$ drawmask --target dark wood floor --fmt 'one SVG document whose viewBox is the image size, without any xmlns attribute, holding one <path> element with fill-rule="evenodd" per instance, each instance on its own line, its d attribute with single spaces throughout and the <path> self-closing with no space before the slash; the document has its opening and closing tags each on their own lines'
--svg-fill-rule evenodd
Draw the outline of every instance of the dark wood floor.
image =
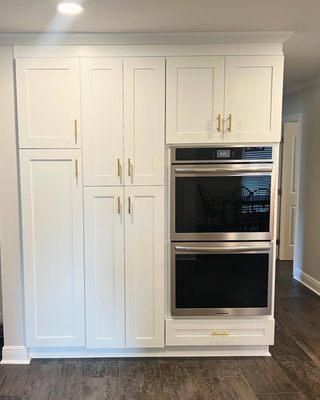
<svg viewBox="0 0 320 400">
<path fill-rule="evenodd" d="M 290 264 L 283 263 L 278 265 L 276 307 L 276 345 L 271 349 L 273 357 L 259 358 L 149 359 L 113 359 L 35 360 L 28 366 L 0 366 L 0 400 L 40 400 L 118 399 L 127 400 L 132 399 L 148 400 L 170 399 L 193 400 L 211 399 L 220 400 L 295 400 L 320 399 L 320 299 L 291 278 Z"/>
</svg>

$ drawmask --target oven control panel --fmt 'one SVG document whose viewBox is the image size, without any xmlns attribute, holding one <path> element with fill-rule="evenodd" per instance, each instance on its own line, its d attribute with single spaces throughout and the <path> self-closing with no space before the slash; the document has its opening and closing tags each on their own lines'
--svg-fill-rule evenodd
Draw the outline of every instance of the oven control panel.
<svg viewBox="0 0 320 400">
<path fill-rule="evenodd" d="M 184 147 L 177 147 L 173 149 L 173 162 L 205 162 L 203 163 L 212 162 L 233 162 L 237 161 L 248 162 L 255 162 L 259 161 L 270 162 L 272 161 L 272 146 L 262 146 L 258 147 L 200 147 L 196 148 Z"/>
</svg>

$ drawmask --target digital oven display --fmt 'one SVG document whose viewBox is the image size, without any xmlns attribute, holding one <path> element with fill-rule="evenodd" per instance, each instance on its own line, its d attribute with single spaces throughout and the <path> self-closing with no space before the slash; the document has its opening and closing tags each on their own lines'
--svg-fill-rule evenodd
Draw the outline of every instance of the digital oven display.
<svg viewBox="0 0 320 400">
<path fill-rule="evenodd" d="M 230 158 L 230 149 L 217 149 L 216 154 L 217 159 L 226 159 Z"/>
</svg>

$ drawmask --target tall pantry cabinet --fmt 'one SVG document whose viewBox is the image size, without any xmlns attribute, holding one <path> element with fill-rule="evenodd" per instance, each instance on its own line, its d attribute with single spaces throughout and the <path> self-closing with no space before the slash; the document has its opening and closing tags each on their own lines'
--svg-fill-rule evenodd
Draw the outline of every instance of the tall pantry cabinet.
<svg viewBox="0 0 320 400">
<path fill-rule="evenodd" d="M 164 347 L 164 116 L 165 94 L 165 60 L 160 57 L 127 58 L 55 59 L 17 59 L 17 94 L 21 174 L 23 243 L 24 253 L 27 345 L 31 347 L 57 346 L 116 347 Z"/>
</svg>

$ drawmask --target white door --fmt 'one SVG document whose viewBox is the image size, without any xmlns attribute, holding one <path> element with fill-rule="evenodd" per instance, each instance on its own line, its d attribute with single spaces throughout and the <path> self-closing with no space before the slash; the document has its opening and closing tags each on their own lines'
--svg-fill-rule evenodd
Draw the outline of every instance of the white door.
<svg viewBox="0 0 320 400">
<path fill-rule="evenodd" d="M 20 150 L 20 157 L 23 250 L 25 289 L 25 308 L 26 338 L 27 346 L 33 347 L 58 346 L 84 346 L 84 295 L 82 197 L 81 155 L 80 150 L 39 150 Z"/>
<path fill-rule="evenodd" d="M 99 348 L 125 347 L 124 282 L 124 222 L 123 187 L 102 187 L 100 188 L 85 188 L 85 261 L 86 283 L 86 347 Z"/>
<path fill-rule="evenodd" d="M 126 347 L 164 347 L 164 341 L 164 188 L 159 186 L 141 187 L 129 187 L 125 188 L 126 225 L 125 234 L 126 308 Z"/>
<path fill-rule="evenodd" d="M 24 58 L 18 59 L 16 65 L 19 142 L 20 148 L 75 148 L 80 147 L 81 135 L 80 106 L 80 89 L 79 60 L 70 58 Z"/>
<path fill-rule="evenodd" d="M 282 174 L 281 183 L 282 190 L 280 218 L 280 239 L 279 256 L 280 260 L 293 260 L 295 236 L 295 230 L 297 214 L 297 196 L 299 184 L 299 170 L 300 148 L 300 124 L 297 122 L 285 122 L 283 132 Z"/>
<path fill-rule="evenodd" d="M 95 58 L 81 60 L 81 81 L 82 103 L 83 146 L 84 176 L 84 186 L 96 186 L 119 185 L 122 183 L 123 137 L 123 104 L 122 59 Z"/>
<path fill-rule="evenodd" d="M 218 56 L 216 57 L 177 57 L 167 58 L 166 111 L 166 141 L 169 144 L 190 143 L 219 143 L 223 141 L 222 124 L 224 100 L 224 69 L 225 57 Z"/>
<path fill-rule="evenodd" d="M 164 110 L 165 104 L 165 62 L 164 58 L 154 57 L 140 57 L 138 58 L 127 58 L 124 62 L 124 136 L 125 184 L 142 185 L 164 185 L 164 122 L 165 114 Z"/>
<path fill-rule="evenodd" d="M 282 82 L 283 76 L 283 56 L 235 56 L 226 58 L 225 93 L 225 103 L 224 142 L 273 142 L 280 141 L 281 135 Z"/>
</svg>

